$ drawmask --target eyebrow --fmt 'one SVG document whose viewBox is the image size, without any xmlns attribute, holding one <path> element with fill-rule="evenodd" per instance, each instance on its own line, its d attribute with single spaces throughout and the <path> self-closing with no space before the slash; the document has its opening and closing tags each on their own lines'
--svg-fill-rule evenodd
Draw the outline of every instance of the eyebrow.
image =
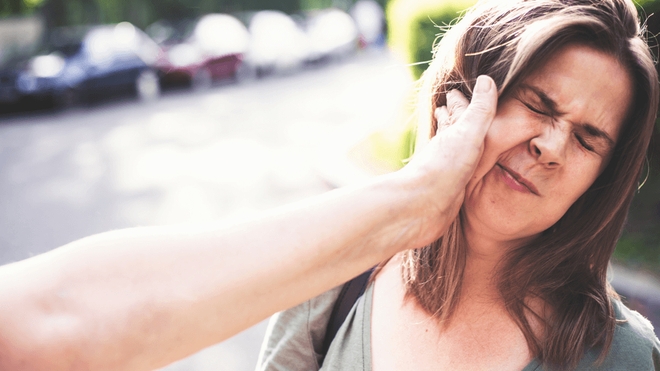
<svg viewBox="0 0 660 371">
<path fill-rule="evenodd" d="M 557 103 L 551 98 L 541 89 L 535 86 L 525 84 L 521 84 L 520 89 L 528 90 L 535 94 L 539 99 L 545 108 L 550 112 L 551 116 L 560 116 L 566 113 L 561 111 L 557 108 Z M 606 132 L 595 126 L 589 123 L 573 123 L 573 125 L 578 127 L 584 131 L 590 136 L 606 140 L 609 146 L 609 149 L 613 149 L 615 145 L 614 141 Z"/>
</svg>

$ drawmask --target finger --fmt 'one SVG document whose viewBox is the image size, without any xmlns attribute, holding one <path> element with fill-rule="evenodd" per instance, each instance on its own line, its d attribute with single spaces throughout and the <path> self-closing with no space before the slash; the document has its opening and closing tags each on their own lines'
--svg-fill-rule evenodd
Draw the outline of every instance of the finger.
<svg viewBox="0 0 660 371">
<path fill-rule="evenodd" d="M 450 117 L 449 112 L 446 106 L 442 106 L 437 108 L 436 108 L 434 112 L 434 116 L 436 120 L 438 128 L 442 128 L 450 124 Z"/>
<path fill-rule="evenodd" d="M 467 108 L 470 102 L 468 100 L 460 91 L 456 90 L 451 90 L 446 94 L 447 102 L 447 106 L 450 117 L 455 121 L 458 119 Z"/>
<path fill-rule="evenodd" d="M 466 128 L 474 134 L 478 140 L 483 140 L 491 123 L 495 116 L 497 105 L 497 90 L 494 81 L 488 76 L 483 75 L 478 77 L 473 93 L 472 99 L 463 114 L 457 122 Z"/>
</svg>

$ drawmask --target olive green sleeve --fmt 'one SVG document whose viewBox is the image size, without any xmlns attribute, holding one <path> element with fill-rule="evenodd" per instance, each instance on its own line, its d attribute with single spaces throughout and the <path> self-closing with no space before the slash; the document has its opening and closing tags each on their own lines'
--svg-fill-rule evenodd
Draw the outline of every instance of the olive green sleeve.
<svg viewBox="0 0 660 371">
<path fill-rule="evenodd" d="M 270 319 L 255 371 L 317 371 L 323 358 L 322 348 L 326 330 L 334 304 L 338 297 L 342 287 L 341 285 L 293 308 L 275 314 Z"/>
<path fill-rule="evenodd" d="M 637 312 L 629 309 L 619 301 L 613 302 L 618 322 L 616 327 L 612 346 L 604 365 L 603 370 L 623 370 L 660 371 L 660 343 L 654 332 L 653 326 L 647 319 Z"/>
</svg>

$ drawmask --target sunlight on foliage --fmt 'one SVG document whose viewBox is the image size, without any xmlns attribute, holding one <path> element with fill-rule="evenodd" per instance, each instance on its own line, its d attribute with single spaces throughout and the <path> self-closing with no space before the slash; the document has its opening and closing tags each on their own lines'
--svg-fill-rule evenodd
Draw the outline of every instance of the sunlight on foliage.
<svg viewBox="0 0 660 371">
<path fill-rule="evenodd" d="M 26 8 L 31 9 L 33 9 L 40 6 L 43 2 L 45 0 L 23 0 L 23 2 Z"/>
</svg>

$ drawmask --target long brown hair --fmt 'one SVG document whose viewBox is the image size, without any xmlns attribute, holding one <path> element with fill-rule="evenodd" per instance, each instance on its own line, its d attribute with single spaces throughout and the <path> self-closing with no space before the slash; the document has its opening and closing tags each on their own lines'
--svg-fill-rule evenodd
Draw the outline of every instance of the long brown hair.
<svg viewBox="0 0 660 371">
<path fill-rule="evenodd" d="M 657 110 L 659 90 L 656 71 L 633 3 L 623 0 L 520 0 L 516 1 L 487 1 L 479 3 L 445 34 L 435 50 L 434 59 L 422 78 L 421 106 L 423 111 L 420 138 L 434 136 L 438 127 L 431 113 L 438 107 L 446 104 L 446 91 L 459 88 L 469 98 L 477 76 L 484 74 L 494 78 L 501 97 L 505 95 L 561 48 L 572 43 L 585 44 L 614 57 L 626 68 L 633 80 L 633 99 L 609 164 L 589 189 L 576 201 L 559 221 L 533 241 L 510 251 L 500 266 L 498 287 L 509 313 L 523 332 L 530 350 L 547 368 L 574 369 L 588 348 L 601 349 L 600 361 L 606 356 L 612 341 L 616 321 L 611 301 L 616 295 L 609 285 L 606 276 L 609 260 L 622 230 L 633 195 L 637 189 Z M 427 312 L 442 321 L 449 320 L 458 305 L 466 259 L 466 246 L 461 225 L 461 212 L 446 234 L 425 248 L 404 252 L 403 273 L 408 298 L 416 300 Z M 540 298 L 552 308 L 552 315 L 546 319 L 525 304 L 530 297 Z M 539 318 L 545 326 L 542 339 L 536 337 L 527 318 L 530 314 Z"/>
</svg>

